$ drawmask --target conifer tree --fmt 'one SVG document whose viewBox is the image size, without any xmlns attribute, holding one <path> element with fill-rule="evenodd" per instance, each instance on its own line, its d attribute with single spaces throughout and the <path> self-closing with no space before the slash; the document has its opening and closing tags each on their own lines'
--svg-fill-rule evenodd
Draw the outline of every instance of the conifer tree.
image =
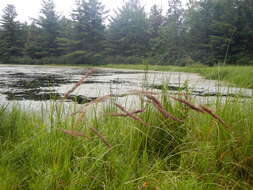
<svg viewBox="0 0 253 190">
<path fill-rule="evenodd" d="M 169 62 L 170 64 L 174 64 L 178 61 L 184 57 L 184 34 L 183 21 L 184 11 L 180 0 L 169 0 L 168 3 L 168 9 L 166 19 L 166 21 L 161 30 L 160 35 L 160 39 L 158 52 L 159 53 L 163 62 Z"/>
<path fill-rule="evenodd" d="M 102 51 L 104 50 L 105 38 L 105 24 L 104 26 L 105 12 L 104 7 L 100 1 L 96 0 L 83 0 L 77 2 L 77 8 L 73 12 L 72 16 L 74 32 L 72 47 L 73 51 L 69 56 L 76 57 L 76 63 L 87 63 L 96 64 L 102 60 Z"/>
<path fill-rule="evenodd" d="M 4 8 L 2 17 L 0 21 L 1 27 L 0 49 L 0 57 L 3 61 L 5 63 L 12 63 L 16 57 L 22 56 L 23 44 L 24 46 L 22 39 L 22 32 L 21 25 L 17 20 L 16 22 L 17 14 L 17 13 L 14 5 L 9 4 Z"/>
<path fill-rule="evenodd" d="M 41 53 L 40 53 L 42 57 L 57 56 L 59 55 L 58 49 L 57 38 L 59 35 L 59 20 L 60 16 L 58 16 L 55 10 L 55 5 L 53 0 L 43 0 L 42 3 L 41 14 L 37 20 L 36 19 L 36 24 L 39 26 L 41 34 L 40 35 L 40 40 L 39 38 L 41 49 L 42 49 Z"/>
<path fill-rule="evenodd" d="M 116 16 L 111 17 L 109 28 L 109 38 L 112 45 L 113 54 L 121 55 L 126 56 L 144 56 L 147 52 L 149 46 L 148 30 L 149 28 L 148 23 L 148 19 L 144 9 L 140 4 L 139 0 L 129 0 L 116 12 Z"/>
</svg>

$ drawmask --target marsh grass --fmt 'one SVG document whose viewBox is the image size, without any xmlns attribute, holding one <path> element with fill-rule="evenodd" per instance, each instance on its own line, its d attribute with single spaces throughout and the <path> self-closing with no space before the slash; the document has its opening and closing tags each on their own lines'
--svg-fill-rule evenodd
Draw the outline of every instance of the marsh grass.
<svg viewBox="0 0 253 190">
<path fill-rule="evenodd" d="M 174 189 L 251 189 L 253 182 L 253 158 L 252 154 L 253 146 L 253 100 L 234 98 L 227 98 L 224 102 L 219 98 L 209 106 L 196 104 L 188 95 L 180 92 L 178 96 L 171 96 L 168 90 L 164 89 L 160 94 L 147 91 L 131 91 L 125 94 L 117 95 L 110 94 L 96 99 L 84 105 L 78 110 L 74 105 L 72 108 L 52 102 L 50 105 L 49 114 L 42 116 L 33 112 L 25 112 L 14 105 L 10 110 L 3 106 L 0 109 L 0 190 L 45 189 L 53 189 L 57 190 L 66 189 L 76 190 L 87 189 L 143 190 Z M 137 95 L 140 99 L 133 109 L 117 102 L 118 98 Z M 94 71 L 90 71 L 71 89 L 66 93 L 65 97 L 74 91 Z M 100 107 L 100 115 L 97 111 L 97 106 L 105 101 L 109 102 Z"/>
<path fill-rule="evenodd" d="M 50 126 L 35 113 L 22 111 L 15 106 L 8 110 L 4 107 L 0 108 L 0 190 L 43 189 L 69 189 L 73 190 L 90 189 L 105 189 L 126 190 L 147 189 L 151 190 L 160 189 L 164 190 L 171 189 L 251 189 L 253 184 L 253 100 L 241 100 L 237 98 L 227 98 L 224 104 L 219 98 L 209 107 L 197 104 L 185 95 L 174 97 L 170 96 L 168 91 L 164 90 L 161 94 L 155 94 L 151 92 L 139 91 L 133 91 L 121 96 L 133 95 L 141 97 L 139 108 L 127 108 L 110 100 L 114 96 L 110 95 L 99 98 L 88 104 L 84 105 L 85 110 L 75 111 L 68 115 L 62 116 L 64 105 L 56 109 L 56 105 L 51 105 L 50 120 Z M 97 115 L 95 111 L 92 118 L 82 113 L 91 105 L 95 105 L 109 99 L 109 103 L 103 106 L 103 114 Z"/>
</svg>

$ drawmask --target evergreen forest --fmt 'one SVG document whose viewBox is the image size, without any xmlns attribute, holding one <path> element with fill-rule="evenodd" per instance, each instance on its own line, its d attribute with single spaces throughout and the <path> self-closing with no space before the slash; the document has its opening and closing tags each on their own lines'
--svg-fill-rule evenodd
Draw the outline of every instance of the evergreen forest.
<svg viewBox="0 0 253 190">
<path fill-rule="evenodd" d="M 175 65 L 182 66 L 196 64 L 214 65 L 218 64 L 245 65 L 253 65 L 253 0 L 188 0 L 187 4 L 183 4 L 180 0 L 168 0 L 168 7 L 160 7 L 154 4 L 148 12 L 141 4 L 140 0 L 127 0 L 120 8 L 115 11 L 113 15 L 109 15 L 102 2 L 98 0 L 86 0 L 76 1 L 76 4 L 69 17 L 58 14 L 53 0 L 43 0 L 41 4 L 40 17 L 32 19 L 32 23 L 23 23 L 17 20 L 18 14 L 14 5 L 8 4 L 2 12 L 0 20 L 0 63 L 5 64 L 70 64 L 81 65 L 118 64 L 139 64 L 145 62 L 160 65 Z"/>
</svg>

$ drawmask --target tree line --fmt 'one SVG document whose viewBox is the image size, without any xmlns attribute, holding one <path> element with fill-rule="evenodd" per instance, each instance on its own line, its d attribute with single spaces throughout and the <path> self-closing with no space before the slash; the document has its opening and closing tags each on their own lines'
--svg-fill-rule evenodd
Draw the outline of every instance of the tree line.
<svg viewBox="0 0 253 190">
<path fill-rule="evenodd" d="M 219 63 L 226 64 L 253 64 L 253 0 L 188 0 L 187 5 L 182 5 L 181 0 L 168 0 L 168 7 L 159 7 L 156 5 L 152 6 L 151 10 L 147 13 L 139 0 L 128 0 L 110 17 L 104 6 L 99 0 L 84 0 L 76 1 L 75 9 L 72 10 L 71 19 L 57 14 L 53 0 L 43 0 L 39 17 L 32 19 L 32 24 L 22 23 L 17 20 L 17 13 L 14 5 L 9 4 L 4 8 L 0 21 L 0 63 L 39 64 L 87 64 L 126 63 L 130 64 L 142 63 L 144 59 L 153 64 L 162 64 L 185 65 L 197 63 L 212 65 Z"/>
</svg>

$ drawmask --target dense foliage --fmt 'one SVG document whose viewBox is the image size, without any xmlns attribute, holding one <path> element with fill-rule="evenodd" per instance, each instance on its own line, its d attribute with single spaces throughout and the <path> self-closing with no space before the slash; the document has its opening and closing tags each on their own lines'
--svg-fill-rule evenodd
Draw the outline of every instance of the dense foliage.
<svg viewBox="0 0 253 190">
<path fill-rule="evenodd" d="M 150 63 L 163 64 L 186 65 L 197 62 L 209 65 L 213 65 L 219 62 L 225 64 L 253 64 L 253 0 L 189 0 L 186 6 L 182 4 L 181 0 L 168 0 L 168 7 L 160 8 L 155 4 L 147 14 L 139 0 L 129 0 L 111 16 L 108 15 L 102 3 L 98 0 L 86 0 L 76 1 L 76 6 L 72 12 L 71 18 L 67 18 L 56 13 L 53 0 L 42 0 L 41 15 L 30 24 L 17 22 L 17 13 L 13 5 L 8 5 L 3 11 L 0 20 L 0 63 L 27 63 L 92 64 L 115 63 L 140 63 L 144 58 L 150 60 Z"/>
</svg>

